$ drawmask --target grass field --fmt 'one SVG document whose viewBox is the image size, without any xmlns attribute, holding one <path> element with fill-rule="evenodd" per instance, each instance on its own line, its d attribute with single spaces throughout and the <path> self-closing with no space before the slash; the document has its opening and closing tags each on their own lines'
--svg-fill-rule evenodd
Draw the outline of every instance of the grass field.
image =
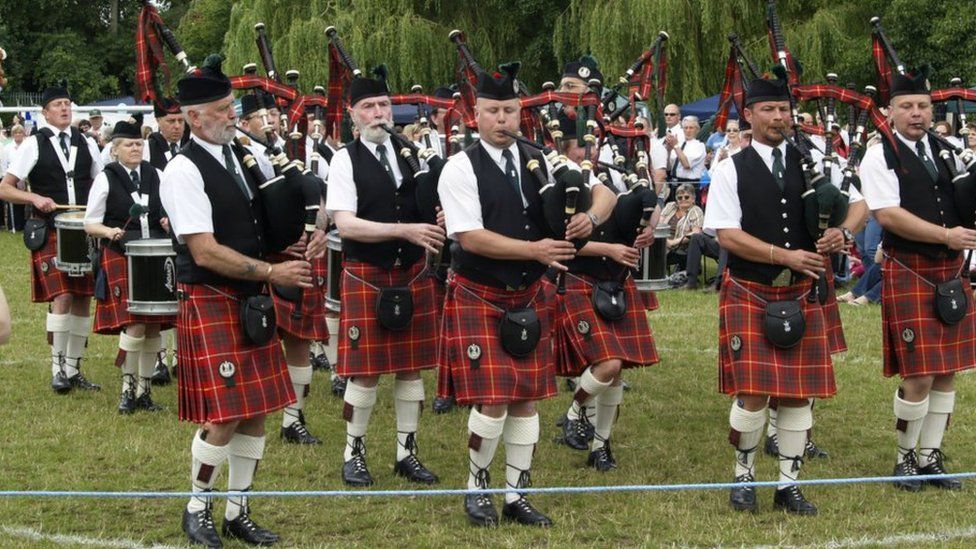
<svg viewBox="0 0 976 549">
<path fill-rule="evenodd" d="M 881 484 L 805 488 L 806 495 L 821 508 L 819 517 L 799 518 L 772 511 L 772 488 L 760 489 L 760 512 L 751 516 L 730 511 L 727 491 L 640 494 L 538 495 L 531 499 L 555 520 L 555 527 L 544 531 L 509 525 L 487 530 L 468 527 L 459 497 L 375 498 L 292 498 L 255 500 L 252 507 L 254 519 L 284 535 L 284 546 L 601 546 L 682 545 L 914 546 L 924 544 L 971 546 L 976 538 L 976 484 L 971 480 L 962 492 L 946 493 L 930 489 L 912 495 Z M 167 411 L 123 417 L 116 413 L 119 379 L 113 363 L 117 338 L 94 336 L 90 343 L 85 374 L 104 386 L 102 393 L 56 396 L 49 390 L 49 354 L 44 335 L 44 307 L 30 304 L 26 252 L 19 235 L 0 234 L 0 281 L 12 306 L 14 335 L 10 345 L 0 348 L 0 490 L 93 490 L 188 491 L 189 443 L 194 426 L 177 422 L 174 386 L 157 389 L 153 396 Z M 650 317 L 663 363 L 627 374 L 630 385 L 613 438 L 620 469 L 604 475 L 583 467 L 586 455 L 552 443 L 558 432 L 553 423 L 568 405 L 568 392 L 541 405 L 543 432 L 532 475 L 536 486 L 561 486 L 714 482 L 731 481 L 733 452 L 727 441 L 728 399 L 716 393 L 716 295 L 675 291 L 659 293 L 662 307 Z M 889 475 L 895 454 L 891 397 L 897 382 L 881 377 L 880 308 L 844 308 L 842 312 L 850 351 L 836 358 L 839 396 L 817 403 L 815 440 L 832 453 L 830 459 L 807 462 L 803 478 Z M 0 499 L 0 546 L 178 546 L 184 543 L 179 521 L 184 500 Z M 267 451 L 255 484 L 255 490 L 343 489 L 340 473 L 344 427 L 340 400 L 329 395 L 327 376 L 317 372 L 306 412 L 311 431 L 327 442 L 316 448 L 287 447 L 277 438 L 280 416 L 269 417 Z M 440 416 L 424 414 L 419 435 L 422 460 L 442 477 L 441 488 L 463 488 L 466 477 L 466 411 Z M 383 380 L 368 437 L 370 466 L 378 489 L 414 488 L 392 475 L 395 431 L 391 381 Z M 947 466 L 955 472 L 976 470 L 976 388 L 970 375 L 958 381 L 957 411 L 946 439 Z M 775 480 L 775 461 L 759 457 L 758 480 Z M 493 487 L 501 487 L 503 454 L 501 448 L 493 468 Z M 434 393 L 434 375 L 426 375 L 428 396 Z"/>
</svg>

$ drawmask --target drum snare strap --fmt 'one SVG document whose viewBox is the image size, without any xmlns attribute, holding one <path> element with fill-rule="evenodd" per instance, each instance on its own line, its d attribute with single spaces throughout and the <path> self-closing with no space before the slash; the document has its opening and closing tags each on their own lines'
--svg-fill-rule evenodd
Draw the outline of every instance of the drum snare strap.
<svg viewBox="0 0 976 549">
<path fill-rule="evenodd" d="M 78 147 L 72 144 L 69 151 L 69 157 L 65 160 L 59 141 L 58 135 L 54 134 L 50 139 L 54 149 L 65 173 L 66 177 L 66 184 L 69 204 L 73 205 L 77 203 L 76 194 L 74 183 L 74 168 L 76 164 Z"/>
</svg>

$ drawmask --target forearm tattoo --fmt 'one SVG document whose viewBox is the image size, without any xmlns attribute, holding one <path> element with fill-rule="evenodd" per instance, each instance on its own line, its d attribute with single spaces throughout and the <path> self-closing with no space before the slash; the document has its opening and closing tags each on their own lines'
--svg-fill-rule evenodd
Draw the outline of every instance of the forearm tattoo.
<svg viewBox="0 0 976 549">
<path fill-rule="evenodd" d="M 257 271 L 257 266 L 255 263 L 247 262 L 244 265 L 244 274 L 249 277 L 253 277 Z"/>
</svg>

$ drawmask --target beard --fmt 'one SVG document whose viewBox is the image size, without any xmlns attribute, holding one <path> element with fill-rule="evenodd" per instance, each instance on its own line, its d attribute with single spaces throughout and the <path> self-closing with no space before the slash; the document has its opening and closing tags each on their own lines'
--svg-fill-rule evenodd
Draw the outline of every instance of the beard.
<svg viewBox="0 0 976 549">
<path fill-rule="evenodd" d="M 359 128 L 360 136 L 363 140 L 378 144 L 384 142 L 387 136 L 387 132 L 381 127 L 379 125 L 375 126 L 360 126 Z M 382 123 L 389 126 L 389 121 L 383 121 Z"/>
</svg>

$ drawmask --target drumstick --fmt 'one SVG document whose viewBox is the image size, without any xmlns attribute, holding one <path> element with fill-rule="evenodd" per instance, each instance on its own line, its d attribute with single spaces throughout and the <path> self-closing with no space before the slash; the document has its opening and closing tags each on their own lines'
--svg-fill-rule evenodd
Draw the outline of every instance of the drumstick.
<svg viewBox="0 0 976 549">
<path fill-rule="evenodd" d="M 86 205 L 64 205 L 56 204 L 54 208 L 57 210 L 86 210 Z"/>
</svg>

